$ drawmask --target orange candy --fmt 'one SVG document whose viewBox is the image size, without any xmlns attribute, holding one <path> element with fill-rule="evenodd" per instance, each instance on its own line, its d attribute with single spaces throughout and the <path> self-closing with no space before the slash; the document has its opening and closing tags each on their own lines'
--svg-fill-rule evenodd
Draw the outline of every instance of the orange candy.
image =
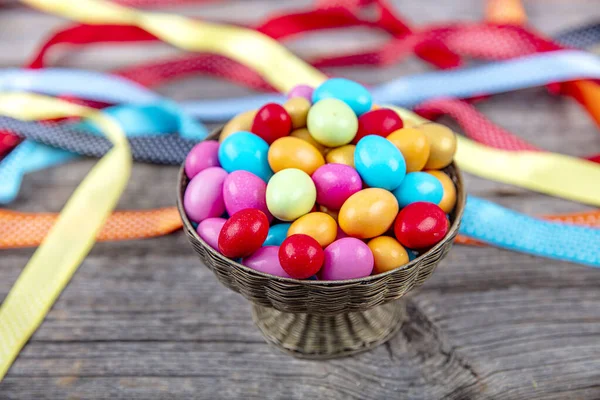
<svg viewBox="0 0 600 400">
<path fill-rule="evenodd" d="M 397 268 L 409 262 L 409 256 L 405 248 L 394 238 L 387 236 L 379 236 L 369 241 L 368 245 L 374 256 L 374 265 L 373 274 L 377 274 L 389 271 Z"/>
<path fill-rule="evenodd" d="M 425 166 L 426 169 L 441 169 L 449 165 L 452 161 L 456 151 L 457 143 L 456 137 L 453 131 L 447 127 L 443 125 L 435 123 L 428 123 L 417 126 L 417 129 L 422 130 L 429 140 L 430 146 L 430 151 L 429 158 Z"/>
<path fill-rule="evenodd" d="M 306 141 L 295 137 L 287 136 L 275 140 L 271 145 L 268 152 L 268 161 L 271 168 L 275 173 L 288 168 L 294 168 L 299 169 L 310 175 L 318 168 L 326 163 L 323 156 L 317 149 Z"/>
<path fill-rule="evenodd" d="M 287 111 L 292 121 L 292 128 L 297 129 L 305 127 L 307 122 L 307 117 L 311 104 L 308 100 L 303 97 L 293 97 L 283 104 L 283 108 Z"/>
<path fill-rule="evenodd" d="M 237 115 L 224 125 L 219 140 L 221 142 L 230 135 L 239 131 L 250 131 L 252 126 L 253 122 L 258 110 L 250 110 Z"/>
<path fill-rule="evenodd" d="M 406 162 L 406 172 L 412 172 L 421 171 L 428 161 L 430 154 L 430 143 L 425 133 L 419 129 L 413 128 L 402 128 L 391 133 L 387 138 L 390 141 L 400 150 Z"/>
<path fill-rule="evenodd" d="M 442 200 L 437 204 L 447 214 L 451 212 L 455 206 L 457 197 L 456 190 L 454 183 L 448 175 L 441 171 L 433 170 L 428 170 L 424 171 L 432 175 L 438 179 L 442 183 L 443 191 L 443 195 Z"/>
<path fill-rule="evenodd" d="M 304 234 L 313 238 L 324 248 L 335 240 L 337 233 L 337 222 L 329 215 L 322 212 L 312 212 L 301 217 L 292 223 L 288 230 L 287 235 L 289 237 L 296 234 Z"/>
<path fill-rule="evenodd" d="M 387 231 L 391 226 L 398 213 L 399 209 L 398 203 L 393 194 L 386 190 L 378 188 L 370 188 L 359 191 L 348 198 L 339 211 L 338 221 L 341 228 L 347 235 L 360 239 L 371 238 L 381 235 Z"/>
<path fill-rule="evenodd" d="M 347 165 L 355 169 L 354 160 L 354 154 L 356 146 L 354 145 L 346 145 L 331 149 L 326 155 L 326 159 L 327 163 L 335 163 Z"/>
</svg>

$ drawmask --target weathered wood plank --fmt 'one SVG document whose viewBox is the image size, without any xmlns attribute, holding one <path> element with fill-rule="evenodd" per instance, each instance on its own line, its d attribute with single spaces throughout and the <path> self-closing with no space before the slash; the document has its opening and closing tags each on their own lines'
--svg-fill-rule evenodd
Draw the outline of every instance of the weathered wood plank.
<svg viewBox="0 0 600 400">
<path fill-rule="evenodd" d="M 233 398 L 266 399 L 326 398 L 337 399 L 565 399 L 600 399 L 600 274 L 594 269 L 491 248 L 456 247 L 426 284 L 409 298 L 409 319 L 391 343 L 355 357 L 325 362 L 298 361 L 268 347 L 251 321 L 249 304 L 240 296 L 223 289 L 206 268 L 200 265 L 182 234 L 142 241 L 97 244 L 0 386 L 0 399 L 92 399 Z M 574 155 L 585 155 L 600 150 L 596 128 L 578 105 L 566 98 L 548 96 L 543 89 L 531 89 L 494 97 L 477 105 L 489 118 L 541 147 Z M 61 19 L 14 6 L 0 11 L 0 66 L 21 66 L 45 34 L 61 25 Z M 91 159 L 28 175 L 19 198 L 10 208 L 21 210 L 58 211 L 93 164 Z M 177 168 L 137 164 L 119 208 L 147 208 L 173 205 Z M 530 214 L 583 210 L 587 207 L 467 175 L 468 192 Z M 105 70 L 177 52 L 166 45 L 102 47 L 66 56 L 60 50 L 52 59 L 61 65 Z M 579 23 L 589 23 L 599 18 L 594 1 L 549 0 L 542 2 L 525 1 L 532 25 L 549 34 Z M 425 0 L 394 3 L 417 24 L 460 19 L 479 20 L 483 11 L 481 1 L 444 2 Z M 251 2 L 235 1 L 231 9 L 218 4 L 201 7 L 172 8 L 186 14 L 242 22 L 258 21 L 271 10 L 306 6 L 309 2 L 259 0 Z M 333 39 L 338 50 L 360 48 L 386 40 L 384 35 L 355 31 L 311 36 L 285 43 L 301 55 L 328 52 Z M 241 95 L 249 92 L 214 79 L 192 78 L 164 86 L 160 92 L 177 100 Z M 336 69 L 331 71 L 372 84 L 427 69 L 413 58 L 399 66 L 382 69 Z M 34 250 L 3 251 L 0 260 L 0 300 L 4 297 Z"/>
</svg>

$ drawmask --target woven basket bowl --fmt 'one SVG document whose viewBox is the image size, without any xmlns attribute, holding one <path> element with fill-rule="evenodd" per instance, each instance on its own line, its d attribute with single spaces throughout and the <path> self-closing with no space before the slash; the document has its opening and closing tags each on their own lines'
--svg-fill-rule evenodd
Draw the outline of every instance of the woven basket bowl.
<svg viewBox="0 0 600 400">
<path fill-rule="evenodd" d="M 254 319 L 268 341 L 296 356 L 308 358 L 330 358 L 361 352 L 384 342 L 396 332 L 405 316 L 403 304 L 396 302 L 410 290 L 423 284 L 431 275 L 440 261 L 449 251 L 457 234 L 465 202 L 465 193 L 461 175 L 454 162 L 444 170 L 455 183 L 457 190 L 457 204 L 450 215 L 451 227 L 446 237 L 432 248 L 404 266 L 385 273 L 358 279 L 330 281 L 299 280 L 279 277 L 253 270 L 223 256 L 199 237 L 183 209 L 183 196 L 189 181 L 182 166 L 179 173 L 177 204 L 183 223 L 184 230 L 195 251 L 204 265 L 208 267 L 222 284 L 245 297 L 254 305 L 253 313 Z M 221 129 L 217 129 L 207 139 L 218 139 Z"/>
</svg>

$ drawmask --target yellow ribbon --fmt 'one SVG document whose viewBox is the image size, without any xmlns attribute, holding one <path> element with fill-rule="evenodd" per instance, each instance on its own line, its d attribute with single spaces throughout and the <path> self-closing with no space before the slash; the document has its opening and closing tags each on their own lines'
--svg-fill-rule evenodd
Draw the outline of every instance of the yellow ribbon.
<svg viewBox="0 0 600 400">
<path fill-rule="evenodd" d="M 317 85 L 327 78 L 320 71 L 308 65 L 272 38 L 253 30 L 226 25 L 195 21 L 185 17 L 163 13 L 148 13 L 104 1 L 86 0 L 21 0 L 25 3 L 42 10 L 63 16 L 86 24 L 120 24 L 138 26 L 164 41 L 187 51 L 193 51 L 217 53 L 237 61 L 257 71 L 270 83 L 282 92 L 286 92 L 298 84 Z"/>
<path fill-rule="evenodd" d="M 600 207 L 600 185 L 592 182 L 600 182 L 600 169 L 597 163 L 556 153 L 544 152 L 521 151 L 517 152 L 497 149 L 480 144 L 461 136 L 457 136 L 457 150 L 454 160 L 462 170 L 484 178 L 526 188 L 543 193 Z M 386 105 L 385 107 L 394 109 L 400 116 L 404 120 L 414 124 L 422 124 L 430 121 L 410 111 L 399 107 Z"/>
<path fill-rule="evenodd" d="M 30 260 L 0 307 L 0 382 L 21 349 L 37 328 L 94 244 L 96 235 L 115 206 L 123 191 L 129 178 L 131 167 L 131 156 L 126 138 L 118 124 L 108 117 L 95 110 L 48 97 L 30 94 L 15 93 L 13 94 L 0 94 L 0 115 L 27 120 L 33 120 L 71 116 L 78 116 L 88 118 L 94 121 L 111 141 L 115 145 L 93 168 L 77 188 L 66 204 L 47 236 Z"/>
</svg>

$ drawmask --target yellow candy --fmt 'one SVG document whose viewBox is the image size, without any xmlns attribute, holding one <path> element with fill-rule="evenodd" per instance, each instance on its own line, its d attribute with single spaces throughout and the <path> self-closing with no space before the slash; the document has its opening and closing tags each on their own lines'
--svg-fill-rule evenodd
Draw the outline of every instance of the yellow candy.
<svg viewBox="0 0 600 400">
<path fill-rule="evenodd" d="M 438 179 L 442 183 L 443 191 L 443 195 L 442 199 L 438 204 L 441 209 L 446 213 L 450 213 L 453 209 L 456 203 L 456 188 L 454 183 L 448 175 L 441 171 L 433 170 L 428 170 L 424 171 L 432 175 Z"/>
<path fill-rule="evenodd" d="M 397 268 L 409 262 L 409 257 L 405 248 L 394 238 L 386 236 L 379 236 L 369 241 L 368 246 L 371 250 L 374 256 L 374 268 L 372 273 L 373 275 L 389 271 Z"/>
<path fill-rule="evenodd" d="M 251 110 L 238 114 L 227 123 L 226 123 L 222 130 L 219 140 L 221 142 L 227 137 L 233 133 L 240 131 L 246 131 L 250 132 L 257 110 Z"/>
<path fill-rule="evenodd" d="M 354 154 L 356 146 L 354 145 L 346 145 L 339 147 L 329 150 L 326 155 L 326 159 L 327 163 L 336 163 L 348 165 L 354 168 Z"/>
<path fill-rule="evenodd" d="M 390 228 L 399 211 L 398 203 L 393 194 L 386 190 L 378 188 L 368 188 L 360 191 L 350 196 L 342 206 L 339 212 L 338 222 L 341 228 L 347 235 L 362 239 L 375 237 L 383 234 Z"/>
<path fill-rule="evenodd" d="M 390 141 L 400 150 L 406 162 L 406 172 L 412 172 L 421 171 L 429 158 L 430 150 L 429 140 L 423 131 L 413 128 L 402 128 L 391 133 L 387 138 Z"/>
<path fill-rule="evenodd" d="M 325 154 L 328 150 L 328 148 L 317 142 L 310 134 L 307 128 L 301 128 L 295 130 L 291 132 L 290 136 L 295 137 L 296 137 L 305 141 L 314 146 L 317 150 L 323 154 Z"/>
<path fill-rule="evenodd" d="M 329 215 L 322 212 L 312 212 L 301 217 L 292 223 L 288 230 L 287 237 L 296 234 L 304 234 L 312 237 L 324 248 L 335 240 L 337 233 L 337 222 Z"/>
<path fill-rule="evenodd" d="M 338 217 L 339 211 L 337 210 L 330 209 L 322 205 L 319 205 L 319 209 L 320 211 L 329 215 L 336 221 L 338 221 Z"/>
<path fill-rule="evenodd" d="M 417 126 L 417 129 L 423 131 L 429 140 L 430 146 L 430 153 L 429 158 L 425 166 L 426 169 L 441 169 L 447 166 L 452 162 L 455 152 L 456 152 L 457 142 L 454 132 L 446 126 L 435 123 L 428 123 Z"/>
<path fill-rule="evenodd" d="M 293 97 L 286 102 L 283 107 L 287 112 L 291 118 L 293 130 L 294 129 L 302 128 L 306 126 L 308 112 L 311 106 L 311 104 L 306 98 L 302 97 Z"/>
<path fill-rule="evenodd" d="M 304 140 L 294 137 L 287 136 L 276 140 L 271 145 L 268 152 L 268 161 L 271 168 L 275 173 L 288 168 L 296 168 L 301 170 L 310 175 L 318 168 L 326 163 L 323 156 L 316 148 Z"/>
</svg>

